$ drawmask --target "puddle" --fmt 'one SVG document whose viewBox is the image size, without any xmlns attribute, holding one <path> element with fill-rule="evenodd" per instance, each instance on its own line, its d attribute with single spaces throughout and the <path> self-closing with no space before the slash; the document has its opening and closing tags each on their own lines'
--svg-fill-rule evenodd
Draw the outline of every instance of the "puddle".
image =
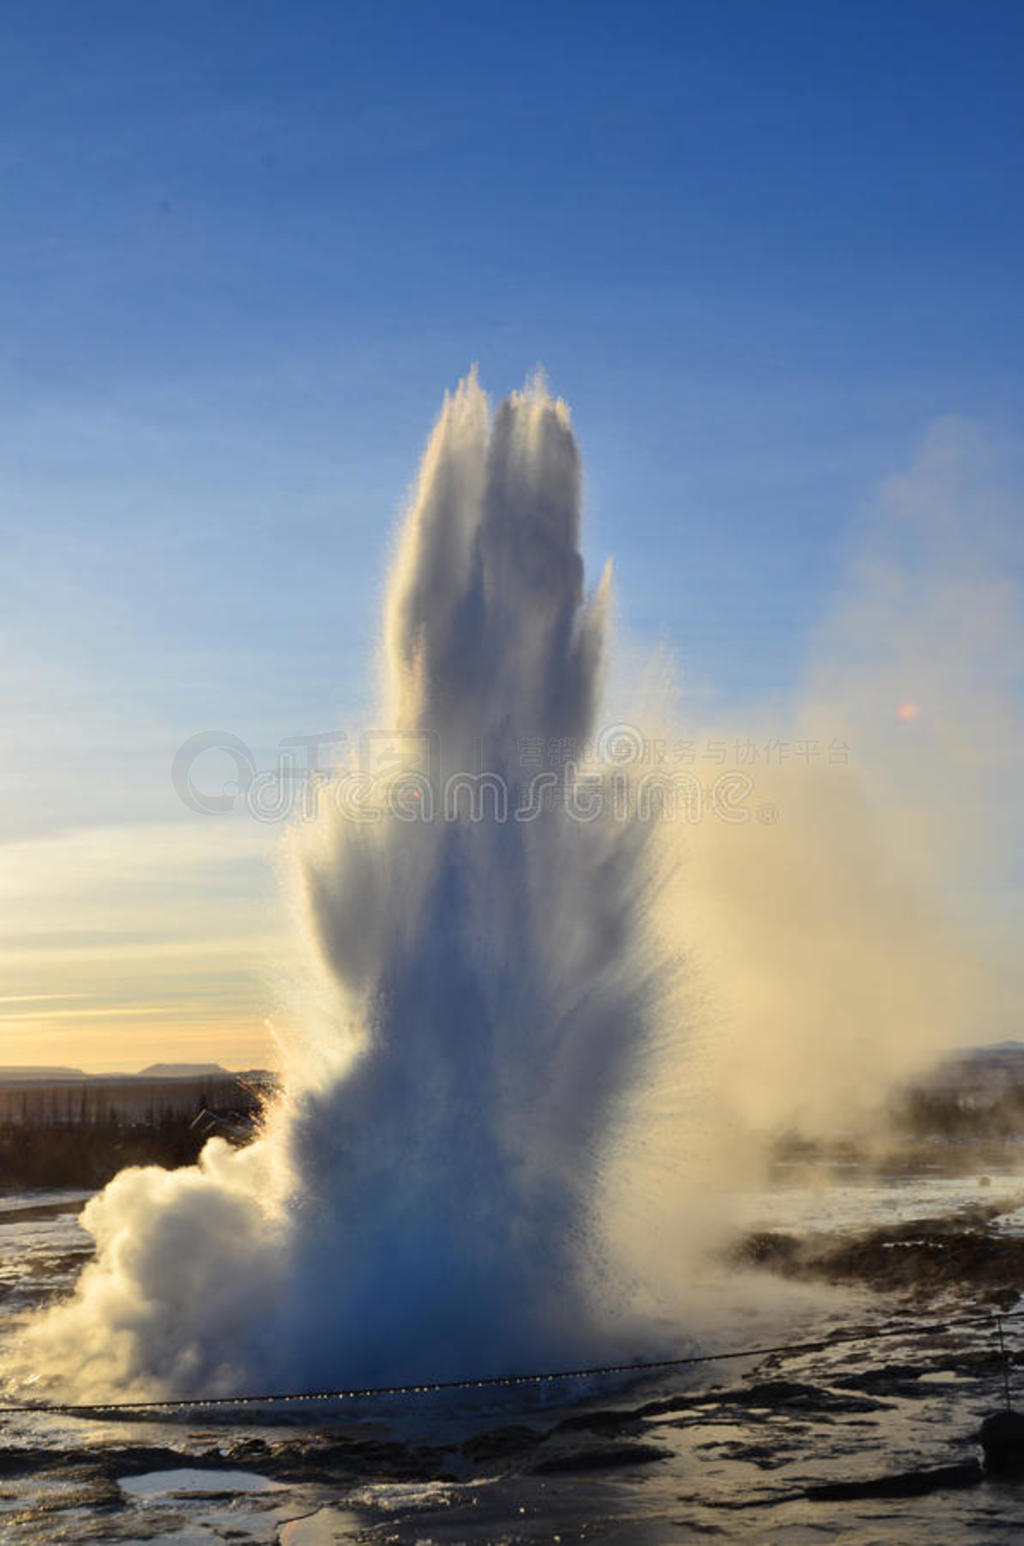
<svg viewBox="0 0 1024 1546">
<path fill-rule="evenodd" d="M 346 1546 L 357 1541 L 359 1528 L 364 1528 L 357 1517 L 348 1511 L 326 1506 L 307 1516 L 287 1522 L 281 1526 L 278 1537 L 280 1546 Z"/>
<path fill-rule="evenodd" d="M 119 1486 L 126 1495 L 140 1501 L 170 1497 L 221 1497 L 227 1494 L 256 1493 L 284 1490 L 282 1484 L 253 1473 L 230 1469 L 220 1470 L 181 1468 L 119 1479 Z"/>
</svg>

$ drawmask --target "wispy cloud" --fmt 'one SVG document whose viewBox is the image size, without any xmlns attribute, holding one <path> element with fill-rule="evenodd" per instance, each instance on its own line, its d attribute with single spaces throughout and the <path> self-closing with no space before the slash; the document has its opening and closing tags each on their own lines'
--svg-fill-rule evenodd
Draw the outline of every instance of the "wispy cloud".
<svg viewBox="0 0 1024 1546">
<path fill-rule="evenodd" d="M 0 979 L 7 990 L 0 998 L 0 1062 L 57 1062 L 110 1067 L 174 1057 L 179 1048 L 241 1062 L 265 1061 L 268 1047 L 264 1019 L 272 994 L 271 982 L 286 950 L 273 877 L 274 833 L 254 823 L 183 822 L 82 828 L 0 845 Z"/>
</svg>

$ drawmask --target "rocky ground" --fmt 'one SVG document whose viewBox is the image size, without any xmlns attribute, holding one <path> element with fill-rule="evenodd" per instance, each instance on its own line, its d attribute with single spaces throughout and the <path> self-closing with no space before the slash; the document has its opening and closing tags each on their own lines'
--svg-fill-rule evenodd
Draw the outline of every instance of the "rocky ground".
<svg viewBox="0 0 1024 1546">
<path fill-rule="evenodd" d="M 7 1414 L 0 1458 L 0 1538 L 5 1542 L 150 1542 L 178 1546 L 227 1541 L 264 1546 L 333 1546 L 337 1543 L 533 1546 L 554 1541 L 656 1546 L 697 1540 L 807 1542 L 1008 1543 L 1024 1514 L 1024 1486 L 987 1477 L 979 1464 L 979 1425 L 1002 1404 L 1004 1368 L 992 1313 L 1013 1311 L 1024 1279 L 1024 1239 L 1012 1225 L 1017 1197 L 999 1199 L 857 1230 L 751 1230 L 730 1249 L 726 1273 L 741 1267 L 770 1278 L 868 1289 L 797 1328 L 785 1350 L 622 1381 L 413 1398 L 349 1408 L 222 1411 L 158 1422 L 148 1413 L 129 1423 L 112 1412 L 85 1418 Z M 71 1282 L 86 1252 L 74 1223 L 74 1199 L 8 1211 L 23 1245 L 9 1272 L 9 1295 L 45 1297 Z M 1024 1351 L 1024 1319 L 1005 1319 L 1014 1386 Z"/>
<path fill-rule="evenodd" d="M 985 1539 L 984 1520 L 998 1531 L 1020 1516 L 1024 1492 L 986 1480 L 975 1451 L 979 1423 L 998 1403 L 1002 1367 L 996 1346 L 976 1327 L 938 1329 L 921 1338 L 909 1318 L 895 1359 L 881 1359 L 874 1343 L 835 1342 L 814 1353 L 772 1355 L 737 1381 L 647 1396 L 635 1388 L 617 1399 L 528 1412 L 494 1423 L 484 1413 L 440 1414 L 438 1442 L 424 1443 L 351 1423 L 325 1411 L 323 1429 L 243 1431 L 229 1419 L 206 1431 L 167 1424 L 162 1442 L 107 1432 L 80 1446 L 22 1445 L 6 1452 L 0 1465 L 2 1538 L 11 1541 L 241 1541 L 320 1546 L 328 1542 L 499 1542 L 519 1546 L 555 1540 L 655 1543 L 717 1538 L 727 1540 L 875 1539 L 882 1521 L 900 1521 L 899 1541 L 925 1540 L 937 1517 L 945 1519 L 943 1542 Z"/>
<path fill-rule="evenodd" d="M 835 1232 L 817 1232 L 802 1236 L 776 1231 L 754 1231 L 739 1240 L 729 1255 L 733 1263 L 768 1271 L 790 1279 L 864 1285 L 877 1292 L 899 1294 L 922 1306 L 950 1291 L 970 1295 L 976 1305 L 1005 1309 L 1015 1304 L 1024 1286 L 1024 1235 L 1002 1234 L 991 1228 L 1011 1210 L 1007 1198 L 988 1204 L 971 1204 L 945 1216 L 922 1218 L 859 1232 L 852 1236 Z"/>
</svg>

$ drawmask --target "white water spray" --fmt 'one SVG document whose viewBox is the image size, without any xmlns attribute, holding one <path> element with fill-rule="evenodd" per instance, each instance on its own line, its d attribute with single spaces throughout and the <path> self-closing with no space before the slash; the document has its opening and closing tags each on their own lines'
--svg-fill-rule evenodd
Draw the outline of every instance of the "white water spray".
<svg viewBox="0 0 1024 1546">
<path fill-rule="evenodd" d="M 285 1047 L 287 1094 L 260 1142 L 236 1155 L 214 1140 L 196 1171 L 125 1173 L 85 1214 L 100 1248 L 75 1297 L 28 1337 L 83 1388 L 227 1389 L 240 1385 L 356 1384 L 471 1375 L 593 1355 L 598 1344 L 596 1304 L 613 1300 L 592 1208 L 622 1095 L 638 1069 L 650 1014 L 650 974 L 643 945 L 645 832 L 612 820 L 571 820 L 560 803 L 533 808 L 523 748 L 540 744 L 563 765 L 594 728 L 607 584 L 587 599 L 579 550 L 580 468 L 566 408 L 537 384 L 490 412 L 472 377 L 447 401 L 431 440 L 390 583 L 386 633 L 388 736 L 370 741 L 385 754 L 413 745 L 435 760 L 427 780 L 406 779 L 391 809 L 341 810 L 328 789 L 312 831 L 293 832 L 293 877 L 313 960 L 303 1032 Z M 407 801 L 437 790 L 448 809 L 414 810 Z M 489 774 L 474 813 L 477 773 Z"/>
</svg>

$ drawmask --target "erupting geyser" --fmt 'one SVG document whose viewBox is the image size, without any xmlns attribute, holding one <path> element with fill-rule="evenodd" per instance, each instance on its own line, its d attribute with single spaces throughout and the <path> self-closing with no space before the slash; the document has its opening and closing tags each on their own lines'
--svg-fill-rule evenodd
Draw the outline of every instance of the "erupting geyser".
<svg viewBox="0 0 1024 1546">
<path fill-rule="evenodd" d="M 391 578 L 386 614 L 386 734 L 368 739 L 381 758 L 322 790 L 317 820 L 291 834 L 293 874 L 312 954 L 304 1026 L 284 1051 L 287 1091 L 260 1141 L 237 1153 L 214 1139 L 196 1170 L 125 1172 L 85 1212 L 99 1249 L 73 1300 L 31 1326 L 22 1342 L 26 1365 L 59 1371 L 83 1394 L 117 1390 L 186 1392 L 374 1383 L 501 1372 L 595 1354 L 616 1295 L 592 1204 L 649 1028 L 655 951 L 644 939 L 647 829 L 606 813 L 568 812 L 558 793 L 565 765 L 593 731 L 608 584 L 587 598 L 579 549 L 580 466 L 566 408 L 537 384 L 490 410 L 473 377 L 445 405 L 427 451 Z M 526 747 L 540 747 L 556 775 L 538 790 Z M 411 749 L 418 770 L 388 783 L 379 770 Z"/>
<path fill-rule="evenodd" d="M 286 1090 L 259 1140 L 239 1152 L 214 1139 L 196 1169 L 125 1171 L 83 1214 L 98 1246 L 72 1300 L 27 1324 L 8 1368 L 70 1384 L 79 1396 L 319 1388 L 439 1379 L 619 1360 L 694 1331 L 695 1285 L 685 1268 L 728 1229 L 727 1192 L 781 1130 L 820 1136 L 871 1128 L 891 1087 L 951 1048 L 1008 1024 L 1008 975 L 958 924 L 955 897 L 964 854 L 987 852 L 976 791 L 1002 788 L 1016 757 L 1006 682 L 1020 656 L 1017 598 L 986 558 L 977 509 L 958 493 L 944 439 L 907 478 L 783 723 L 717 724 L 701 746 L 721 752 L 715 764 L 658 763 L 645 749 L 674 741 L 673 714 L 655 691 L 644 734 L 595 721 L 609 585 L 586 595 L 579 547 L 580 465 L 566 410 L 537 383 L 493 412 L 472 376 L 443 406 L 393 564 L 384 624 L 384 677 L 379 723 L 289 831 L 287 871 L 308 961 L 281 1045 Z M 907 701 L 930 706 L 895 742 L 879 733 Z M 810 746 L 852 748 L 849 763 L 794 755 Z M 761 747 L 752 773 L 721 758 L 742 745 Z M 961 619 L 984 621 L 975 639 Z"/>
</svg>

